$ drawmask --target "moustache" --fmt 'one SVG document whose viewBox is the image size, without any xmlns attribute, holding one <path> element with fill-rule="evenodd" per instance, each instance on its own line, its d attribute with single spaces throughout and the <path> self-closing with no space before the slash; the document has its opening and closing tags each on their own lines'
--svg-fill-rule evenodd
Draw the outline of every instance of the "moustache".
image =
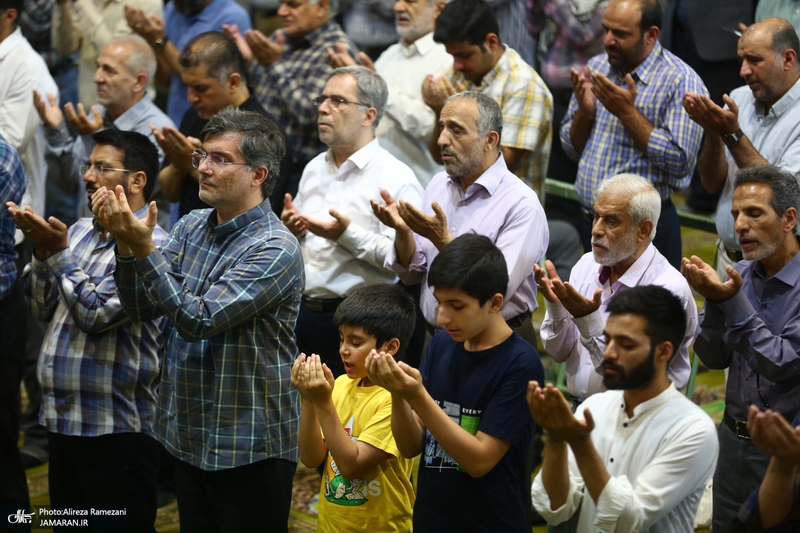
<svg viewBox="0 0 800 533">
<path fill-rule="evenodd" d="M 612 370 L 619 375 L 624 375 L 624 368 L 620 365 L 613 363 L 609 361 L 603 361 L 601 364 L 602 373 L 605 374 L 608 369 Z"/>
</svg>

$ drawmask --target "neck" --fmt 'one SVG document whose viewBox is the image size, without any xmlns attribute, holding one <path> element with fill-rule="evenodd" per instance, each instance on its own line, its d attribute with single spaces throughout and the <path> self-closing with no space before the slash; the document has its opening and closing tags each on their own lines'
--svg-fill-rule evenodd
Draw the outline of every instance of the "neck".
<svg viewBox="0 0 800 533">
<path fill-rule="evenodd" d="M 241 83 L 239 88 L 234 94 L 230 104 L 235 108 L 239 107 L 250 98 L 250 94 L 249 90 L 245 84 Z"/>
<path fill-rule="evenodd" d="M 228 208 L 229 207 L 215 207 L 218 224 L 221 224 L 238 216 L 256 207 L 262 203 L 264 200 L 260 193 L 254 194 L 252 198 L 249 198 L 246 204 Z"/>
<path fill-rule="evenodd" d="M 793 259 L 800 249 L 800 244 L 794 234 L 788 234 L 782 245 L 770 256 L 759 261 L 762 265 L 767 279 L 771 278 L 781 270 Z"/>
<path fill-rule="evenodd" d="M 613 285 L 638 259 L 642 255 L 649 245 L 650 241 L 648 240 L 644 246 L 640 246 L 632 256 L 615 264 L 610 267 L 610 273 L 609 282 Z"/>
<path fill-rule="evenodd" d="M 108 118 L 113 122 L 128 110 L 139 102 L 144 95 L 144 91 L 143 91 L 133 96 L 129 101 L 123 104 L 117 104 L 111 103 L 105 106 Z"/>
<path fill-rule="evenodd" d="M 350 157 L 355 153 L 374 140 L 375 138 L 371 126 L 361 137 L 356 143 L 350 143 L 345 146 L 335 145 L 330 145 L 329 148 L 332 154 L 336 167 L 338 168 Z"/>
<path fill-rule="evenodd" d="M 625 410 L 628 417 L 632 417 L 634 409 L 639 405 L 654 398 L 665 391 L 669 387 L 673 384 L 666 375 L 666 369 L 659 369 L 656 375 L 650 383 L 642 388 L 625 390 L 623 395 L 625 402 Z"/>
<path fill-rule="evenodd" d="M 401 38 L 401 43 L 406 46 L 409 46 L 418 40 L 425 36 L 429 34 L 434 30 L 432 29 L 427 32 L 419 35 L 406 38 Z"/>
<path fill-rule="evenodd" d="M 465 191 L 496 162 L 499 157 L 499 151 L 495 154 L 484 158 L 480 166 L 476 168 L 473 172 L 466 176 L 459 176 L 459 180 L 461 185 L 462 190 Z"/>
<path fill-rule="evenodd" d="M 2 42 L 16 31 L 16 27 L 14 25 L 10 25 L 10 26 L 0 28 L 0 42 Z"/>
<path fill-rule="evenodd" d="M 503 318 L 499 311 L 493 314 L 488 326 L 479 334 L 464 342 L 465 349 L 471 352 L 480 351 L 488 349 L 498 345 L 510 337 L 513 333 L 513 331 Z"/>
</svg>

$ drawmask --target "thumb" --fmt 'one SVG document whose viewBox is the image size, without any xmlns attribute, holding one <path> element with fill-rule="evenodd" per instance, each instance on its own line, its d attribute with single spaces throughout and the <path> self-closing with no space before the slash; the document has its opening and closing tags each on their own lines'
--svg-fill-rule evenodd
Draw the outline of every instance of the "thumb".
<svg viewBox="0 0 800 533">
<path fill-rule="evenodd" d="M 329 214 L 333 217 L 339 222 L 343 222 L 343 218 L 344 216 L 334 209 L 330 208 L 332 209 L 329 209 Z"/>
<path fill-rule="evenodd" d="M 57 218 L 53 216 L 51 216 L 48 220 L 50 226 L 57 230 L 57 231 L 62 232 L 67 230 L 67 226 L 61 221 Z"/>
<path fill-rule="evenodd" d="M 93 115 L 95 120 L 102 120 L 99 110 L 96 106 L 97 105 L 93 105 L 90 110 Z"/>
<path fill-rule="evenodd" d="M 456 88 L 457 92 L 462 92 L 466 91 L 466 87 L 461 81 L 457 81 L 456 84 Z"/>
<path fill-rule="evenodd" d="M 275 37 L 275 44 L 282 47 L 284 45 L 285 41 L 283 30 L 278 32 L 276 32 Z"/>
<path fill-rule="evenodd" d="M 364 52 L 359 52 L 358 57 L 364 67 L 373 70 L 375 70 L 374 64 L 370 57 Z"/>
<path fill-rule="evenodd" d="M 294 208 L 292 201 L 292 195 L 288 193 L 285 194 L 284 203 L 284 208 L 288 210 Z"/>
<path fill-rule="evenodd" d="M 148 216 L 146 222 L 146 226 L 151 230 L 153 230 L 157 223 L 157 219 L 158 213 L 157 205 L 155 201 L 151 201 L 149 205 Z"/>
<path fill-rule="evenodd" d="M 587 426 L 590 431 L 594 429 L 595 425 L 595 423 L 591 414 L 588 408 L 586 408 L 583 412 L 584 416 Z"/>
<path fill-rule="evenodd" d="M 626 77 L 626 81 L 628 88 L 628 89 L 631 93 L 635 95 L 636 93 L 636 89 L 635 82 L 632 77 L 631 74 L 627 74 Z"/>
<path fill-rule="evenodd" d="M 433 203 L 432 201 L 432 208 L 435 214 L 436 218 L 442 220 L 442 221 L 446 221 L 446 215 L 441 207 L 438 203 L 439 202 L 434 201 Z"/>
<path fill-rule="evenodd" d="M 342 54 L 342 55 L 347 54 L 347 48 L 344 43 L 338 43 L 335 45 L 336 51 L 337 53 Z"/>
<path fill-rule="evenodd" d="M 53 93 L 48 93 L 47 96 L 51 107 L 53 107 L 57 106 L 57 102 L 56 98 Z"/>
<path fill-rule="evenodd" d="M 333 384 L 335 381 L 332 371 L 328 368 L 327 364 L 323 364 L 322 366 L 325 379 L 330 383 Z"/>
<path fill-rule="evenodd" d="M 598 309 L 602 302 L 602 299 L 603 289 L 597 289 L 594 294 L 593 299 L 593 300 Z"/>
<path fill-rule="evenodd" d="M 726 272 L 730 278 L 733 284 L 733 287 L 738 291 L 743 284 L 743 279 L 736 269 L 730 265 L 726 267 Z"/>
<path fill-rule="evenodd" d="M 385 189 L 381 189 L 380 194 L 381 192 L 381 196 L 387 205 L 394 202 L 395 201 L 394 199 L 389 192 Z"/>
</svg>

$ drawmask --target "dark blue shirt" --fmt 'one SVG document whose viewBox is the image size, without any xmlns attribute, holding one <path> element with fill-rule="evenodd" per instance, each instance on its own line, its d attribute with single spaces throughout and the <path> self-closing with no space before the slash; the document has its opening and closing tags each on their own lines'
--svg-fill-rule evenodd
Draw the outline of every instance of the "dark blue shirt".
<svg viewBox="0 0 800 533">
<path fill-rule="evenodd" d="M 16 278 L 15 224 L 11 215 L 5 205 L 8 202 L 20 203 L 27 184 L 27 180 L 20 157 L 17 151 L 0 134 L 0 299 L 6 296 L 10 290 Z"/>
<path fill-rule="evenodd" d="M 527 385 L 531 379 L 543 384 L 544 376 L 539 354 L 516 333 L 497 346 L 477 352 L 466 351 L 463 343 L 457 343 L 445 332 L 440 332 L 431 340 L 420 368 L 424 385 L 431 396 L 453 420 L 472 434 L 480 431 L 511 444 L 510 448 L 493 469 L 481 478 L 472 478 L 451 458 L 430 433 L 426 431 L 426 444 L 420 464 L 417 497 L 413 516 L 415 533 L 451 531 L 492 531 L 515 532 L 530 531 L 527 521 L 527 513 L 530 506 L 530 471 L 526 471 L 525 464 L 534 425 L 526 400 Z"/>
</svg>

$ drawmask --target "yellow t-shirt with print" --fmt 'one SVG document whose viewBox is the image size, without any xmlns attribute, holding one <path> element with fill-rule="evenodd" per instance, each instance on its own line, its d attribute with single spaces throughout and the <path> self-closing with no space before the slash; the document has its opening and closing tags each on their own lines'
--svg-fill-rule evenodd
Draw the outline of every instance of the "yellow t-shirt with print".
<svg viewBox="0 0 800 533">
<path fill-rule="evenodd" d="M 359 380 L 354 380 L 343 374 L 336 379 L 332 399 L 339 417 L 352 440 L 364 442 L 392 455 L 390 459 L 382 462 L 370 479 L 348 480 L 342 477 L 330 454 L 326 458 L 320 494 L 318 532 L 408 532 L 412 530 L 413 489 L 410 481 L 412 460 L 403 458 L 397 448 L 391 429 L 391 394 L 380 386 L 358 387 Z"/>
</svg>

